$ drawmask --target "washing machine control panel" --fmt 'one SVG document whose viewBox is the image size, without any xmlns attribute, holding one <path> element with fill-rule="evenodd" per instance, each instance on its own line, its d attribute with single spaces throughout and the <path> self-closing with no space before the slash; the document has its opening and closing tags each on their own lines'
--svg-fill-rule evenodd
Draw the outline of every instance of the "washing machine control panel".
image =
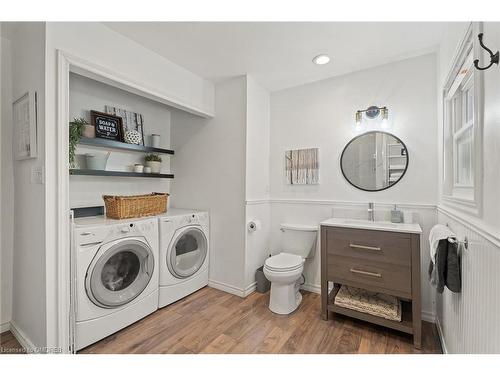
<svg viewBox="0 0 500 375">
<path fill-rule="evenodd" d="M 136 235 L 143 235 L 150 232 L 154 227 L 156 223 L 156 219 L 151 219 L 151 220 L 136 222 L 126 222 L 122 224 L 110 226 L 106 226 L 86 228 L 82 228 L 76 231 L 76 242 L 77 246 L 83 246 L 96 245 L 101 243 L 110 237 L 124 237 Z"/>
</svg>

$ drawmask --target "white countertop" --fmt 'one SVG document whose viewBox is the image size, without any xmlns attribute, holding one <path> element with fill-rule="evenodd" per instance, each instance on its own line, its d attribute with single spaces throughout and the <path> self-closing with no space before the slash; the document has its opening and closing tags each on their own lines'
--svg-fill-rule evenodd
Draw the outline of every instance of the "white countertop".
<svg viewBox="0 0 500 375">
<path fill-rule="evenodd" d="M 421 234 L 422 230 L 419 224 L 415 223 L 395 223 L 387 222 L 362 220 L 342 218 L 331 218 L 320 223 L 321 226 L 341 227 L 346 228 L 361 229 L 396 232 L 407 233 L 412 233 Z"/>
<path fill-rule="evenodd" d="M 123 222 L 133 222 L 143 220 L 154 219 L 160 217 L 169 217 L 185 215 L 189 215 L 200 211 L 199 210 L 169 208 L 167 212 L 159 215 L 125 219 L 120 220 L 108 218 L 105 215 L 84 217 L 74 219 L 74 223 L 76 227 L 89 226 L 101 226 L 119 224 Z"/>
</svg>

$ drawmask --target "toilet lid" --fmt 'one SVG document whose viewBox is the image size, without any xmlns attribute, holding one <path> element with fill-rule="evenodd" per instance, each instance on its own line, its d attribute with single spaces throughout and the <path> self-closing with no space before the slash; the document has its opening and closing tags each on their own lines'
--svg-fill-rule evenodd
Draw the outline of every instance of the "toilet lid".
<svg viewBox="0 0 500 375">
<path fill-rule="evenodd" d="M 270 257 L 266 259 L 265 264 L 266 268 L 276 271 L 287 271 L 294 270 L 302 266 L 304 260 L 300 256 L 292 254 L 284 253 L 280 253 L 280 254 Z"/>
</svg>

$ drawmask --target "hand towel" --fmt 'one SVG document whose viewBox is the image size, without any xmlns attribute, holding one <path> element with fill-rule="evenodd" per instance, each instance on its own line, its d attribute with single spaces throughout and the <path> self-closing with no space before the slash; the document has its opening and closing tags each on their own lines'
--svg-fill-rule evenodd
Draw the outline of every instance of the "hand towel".
<svg viewBox="0 0 500 375">
<path fill-rule="evenodd" d="M 458 243 L 448 243 L 446 277 L 446 285 L 449 290 L 453 292 L 457 293 L 461 292 L 461 261 L 459 252 L 458 247 Z"/>
<path fill-rule="evenodd" d="M 441 240 L 446 240 L 450 237 L 454 238 L 455 234 L 446 226 L 441 224 L 436 224 L 431 230 L 429 235 L 430 253 L 429 276 L 430 281 L 432 286 L 436 286 L 439 292 L 440 287 L 438 287 L 441 283 L 444 288 L 444 275 L 436 275 L 437 270 L 436 263 L 436 256 L 438 248 L 438 245 Z M 441 261 L 446 262 L 447 254 L 441 254 Z M 443 251 L 447 249 L 441 250 Z"/>
<path fill-rule="evenodd" d="M 461 292 L 461 261 L 457 242 L 450 243 L 447 239 L 443 239 L 438 242 L 435 258 L 435 262 L 430 261 L 429 270 L 429 274 L 431 285 L 435 286 L 438 293 L 443 293 L 445 285 L 450 291 L 457 293 Z"/>
<path fill-rule="evenodd" d="M 439 240 L 435 254 L 435 258 L 433 262 L 431 258 L 428 271 L 429 273 L 430 283 L 435 287 L 438 293 L 443 293 L 444 287 L 446 283 L 447 258 L 448 252 L 448 238 Z"/>
</svg>

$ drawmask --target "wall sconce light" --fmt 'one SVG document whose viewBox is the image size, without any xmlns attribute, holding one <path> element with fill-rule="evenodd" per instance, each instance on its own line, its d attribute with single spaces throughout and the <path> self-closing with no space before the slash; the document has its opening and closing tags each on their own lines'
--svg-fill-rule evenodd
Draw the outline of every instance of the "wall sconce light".
<svg viewBox="0 0 500 375">
<path fill-rule="evenodd" d="M 386 107 L 371 106 L 366 109 L 362 110 L 358 110 L 355 114 L 355 117 L 356 127 L 360 127 L 362 120 L 362 118 L 363 112 L 367 118 L 370 119 L 374 119 L 381 115 L 382 119 L 382 127 L 387 127 L 388 121 L 388 108 Z"/>
</svg>

